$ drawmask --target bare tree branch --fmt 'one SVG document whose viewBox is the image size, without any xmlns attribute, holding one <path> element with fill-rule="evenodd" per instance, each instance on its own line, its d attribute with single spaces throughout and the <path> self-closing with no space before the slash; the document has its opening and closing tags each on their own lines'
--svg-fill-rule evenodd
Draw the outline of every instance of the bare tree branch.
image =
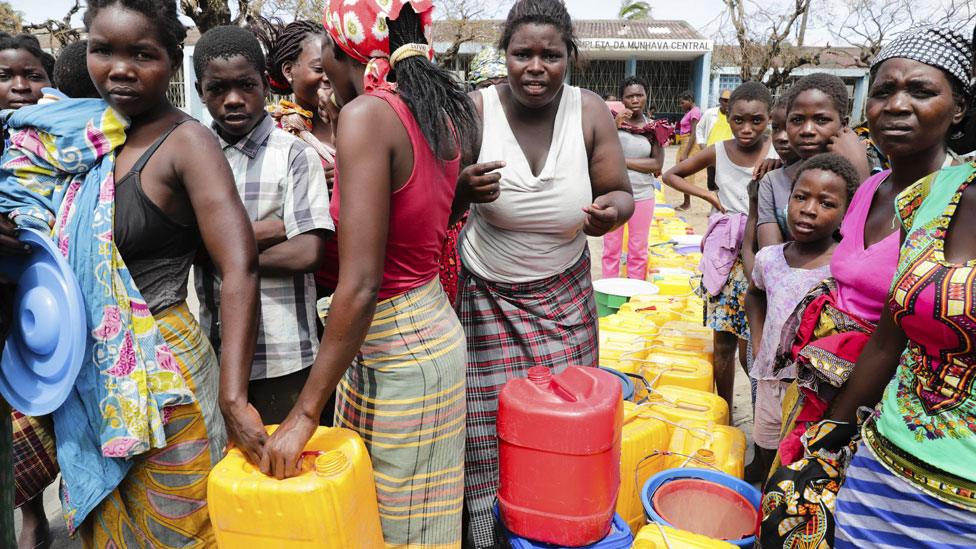
<svg viewBox="0 0 976 549">
<path fill-rule="evenodd" d="M 75 0 L 74 4 L 69 9 L 61 20 L 49 19 L 40 23 L 30 24 L 23 27 L 24 31 L 35 33 L 39 31 L 50 35 L 52 47 L 57 46 L 54 50 L 60 50 L 60 48 L 69 43 L 80 39 L 80 29 L 74 28 L 71 23 L 71 20 L 80 9 L 80 0 Z"/>
</svg>

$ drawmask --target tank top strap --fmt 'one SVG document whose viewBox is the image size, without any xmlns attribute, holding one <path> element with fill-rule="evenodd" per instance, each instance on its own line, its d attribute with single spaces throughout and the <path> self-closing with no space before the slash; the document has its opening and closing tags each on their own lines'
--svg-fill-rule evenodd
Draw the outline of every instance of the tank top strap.
<svg viewBox="0 0 976 549">
<path fill-rule="evenodd" d="M 133 174 L 140 174 L 149 160 L 172 133 L 182 124 L 193 119 L 187 118 L 177 122 L 173 125 L 156 140 L 140 157 L 126 175 Z"/>
</svg>

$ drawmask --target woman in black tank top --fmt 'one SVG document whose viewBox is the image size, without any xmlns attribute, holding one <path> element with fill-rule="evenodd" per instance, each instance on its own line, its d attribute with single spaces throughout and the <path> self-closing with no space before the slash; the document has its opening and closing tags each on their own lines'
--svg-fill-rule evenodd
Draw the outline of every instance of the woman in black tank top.
<svg viewBox="0 0 976 549">
<path fill-rule="evenodd" d="M 146 3 L 124 3 L 118 0 L 91 0 L 84 21 L 89 33 L 88 67 L 91 78 L 103 99 L 132 121 L 125 142 L 116 157 L 116 206 L 114 236 L 118 248 L 198 402 L 173 409 L 171 418 L 166 427 L 167 448 L 138 455 L 124 481 L 86 516 L 79 529 L 87 545 L 127 545 L 122 533 L 127 527 L 140 531 L 127 533 L 161 546 L 210 545 L 215 544 L 206 509 L 206 482 L 188 483 L 167 491 L 169 498 L 200 502 L 200 507 L 188 514 L 170 513 L 144 489 L 150 484 L 146 465 L 156 454 L 200 441 L 209 452 L 183 457 L 167 478 L 208 469 L 222 456 L 225 439 L 258 461 L 266 434 L 259 415 L 247 402 L 246 390 L 255 343 L 258 286 L 256 245 L 249 220 L 237 193 L 231 172 L 213 134 L 171 104 L 166 95 L 171 75 L 182 62 L 181 44 L 186 32 L 176 13 L 175 0 Z M 189 268 L 201 242 L 222 276 L 221 309 L 223 343 L 218 375 L 214 353 L 183 302 Z M 156 474 L 163 459 L 153 465 Z"/>
</svg>

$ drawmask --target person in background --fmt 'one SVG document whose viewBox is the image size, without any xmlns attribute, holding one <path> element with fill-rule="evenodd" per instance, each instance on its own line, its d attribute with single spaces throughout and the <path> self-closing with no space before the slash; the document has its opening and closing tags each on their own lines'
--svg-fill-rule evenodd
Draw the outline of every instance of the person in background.
<svg viewBox="0 0 976 549">
<path fill-rule="evenodd" d="M 43 491 L 57 478 L 58 470 L 53 427 L 49 416 L 33 418 L 14 411 L 8 417 L 12 419 L 15 505 L 22 512 L 22 528 L 18 543 L 19 548 L 32 548 L 36 546 L 46 546 L 49 542 L 49 526 L 43 506 Z M 54 69 L 54 59 L 42 50 L 36 38 L 29 35 L 6 35 L 0 38 L 0 109 L 15 109 L 36 104 L 43 96 L 42 88 L 51 86 L 50 76 Z M 5 147 L 0 139 L 0 152 Z"/>
<path fill-rule="evenodd" d="M 848 204 L 860 181 L 857 172 L 847 160 L 837 154 L 828 153 L 815 156 L 802 163 L 796 174 L 788 207 L 787 221 L 794 239 L 785 244 L 777 244 L 762 248 L 756 256 L 755 269 L 746 298 L 746 309 L 752 336 L 752 347 L 757 350 L 748 375 L 757 382 L 753 435 L 755 458 L 748 468 L 746 478 L 748 482 L 763 482 L 767 477 L 780 442 L 782 399 L 788 381 L 795 377 L 795 371 L 783 370 L 774 373 L 773 369 L 783 324 L 810 289 L 830 276 L 829 262 L 837 242 L 836 236 Z"/>
<path fill-rule="evenodd" d="M 572 21 L 563 2 L 555 0 L 520 0 L 513 5 L 503 26 L 499 45 L 506 53 L 509 81 L 471 94 L 483 122 L 479 163 L 465 168 L 460 177 L 455 212 L 470 209 L 470 216 L 461 237 L 462 282 L 457 308 L 468 342 L 467 384 L 469 389 L 464 501 L 470 521 L 466 541 L 473 547 L 492 547 L 499 543 L 499 531 L 492 509 L 498 484 L 498 455 L 495 424 L 500 389 L 510 378 L 525 377 L 530 366 L 545 366 L 557 373 L 568 365 L 598 366 L 597 316 L 585 236 L 602 236 L 624 224 L 633 213 L 633 200 L 621 145 L 608 106 L 598 95 L 563 83 L 577 50 Z"/>
<path fill-rule="evenodd" d="M 725 89 L 720 92 L 718 105 L 705 110 L 696 128 L 696 142 L 703 148 L 715 144 L 716 142 L 728 140 L 734 138 L 727 120 L 729 99 L 732 90 Z M 714 179 L 714 167 L 707 169 L 707 185 L 709 190 L 716 190 Z"/>
<path fill-rule="evenodd" d="M 322 62 L 341 110 L 338 123 L 336 188 L 330 210 L 339 230 L 340 273 L 320 350 L 297 404 L 267 444 L 261 470 L 282 479 L 300 473 L 303 449 L 316 428 L 328 396 L 337 385 L 335 425 L 356 431 L 370 450 L 384 538 L 388 546 L 457 547 L 461 541 L 465 415 L 465 338 L 438 278 L 440 255 L 445 241 L 461 160 L 472 158 L 477 150 L 477 116 L 473 105 L 449 72 L 433 63 L 433 51 L 425 35 L 432 22 L 433 4 L 429 1 L 330 0 L 323 15 L 330 38 L 323 45 Z"/>
<path fill-rule="evenodd" d="M 656 176 L 660 175 L 664 160 L 664 150 L 655 136 L 651 121 L 644 113 L 647 100 L 647 83 L 636 77 L 629 77 L 620 83 L 620 95 L 626 110 L 615 114 L 618 135 L 623 149 L 634 200 L 634 213 L 627 224 L 628 239 L 627 246 L 627 278 L 645 280 L 647 266 L 649 229 L 652 222 L 655 204 Z M 604 235 L 604 246 L 602 264 L 604 278 L 618 277 L 623 243 L 624 226 Z"/>
<path fill-rule="evenodd" d="M 871 134 L 892 168 L 870 177 L 859 186 L 840 229 L 843 237 L 831 260 L 832 279 L 810 291 L 784 326 L 784 334 L 796 332 L 795 338 L 783 339 L 775 368 L 797 367 L 797 392 L 793 406 L 784 406 L 784 440 L 780 447 L 780 461 L 791 466 L 779 468 L 768 483 L 762 531 L 764 546 L 791 546 L 799 534 L 809 546 L 845 546 L 883 543 L 901 547 L 974 545 L 972 511 L 959 510 L 958 488 L 974 483 L 971 427 L 956 414 L 972 408 L 972 392 L 960 380 L 970 379 L 972 329 L 957 320 L 971 315 L 971 236 L 976 232 L 958 212 L 973 211 L 965 189 L 969 174 L 966 169 L 937 171 L 953 163 L 945 145 L 949 130 L 963 118 L 973 57 L 967 40 L 951 30 L 934 27 L 910 28 L 885 46 L 872 64 L 866 111 Z M 844 481 L 845 469 L 857 444 L 855 416 L 859 406 L 875 406 L 889 380 L 879 420 L 872 419 Z M 945 536 L 930 527 L 938 523 L 950 528 Z"/>
<path fill-rule="evenodd" d="M 325 30 L 321 23 L 307 20 L 297 20 L 287 23 L 258 17 L 251 26 L 266 52 L 266 69 L 271 92 L 278 95 L 291 95 L 295 101 L 282 99 L 270 110 L 279 127 L 300 138 L 312 147 L 319 156 L 325 175 L 328 191 L 332 193 L 335 152 L 335 120 L 330 112 L 332 88 L 322 66 L 321 53 L 326 36 Z M 336 235 L 331 232 L 325 236 L 324 253 L 319 269 L 315 273 L 316 295 L 319 299 L 331 296 L 336 287 L 338 274 L 338 244 Z M 283 227 L 279 225 L 276 231 L 265 236 L 282 242 L 285 238 Z M 316 332 L 321 336 L 321 325 Z"/>
<path fill-rule="evenodd" d="M 778 100 L 771 109 L 770 124 L 772 129 L 770 137 L 772 147 L 784 168 L 791 166 L 799 161 L 799 157 L 791 146 L 786 128 L 786 121 L 787 101 L 789 92 Z M 756 253 L 761 248 L 758 244 L 757 235 L 760 183 L 766 179 L 765 175 L 759 179 L 755 179 L 750 183 L 749 196 L 750 201 L 748 218 L 742 247 L 743 261 L 747 278 L 751 278 Z M 774 209 L 773 217 L 779 225 L 780 216 L 778 211 Z M 784 208 L 782 230 L 788 230 L 785 223 L 785 210 Z"/>
<path fill-rule="evenodd" d="M 477 90 L 507 82 L 508 73 L 505 61 L 505 57 L 504 53 L 493 47 L 485 47 L 477 54 L 472 59 L 468 71 L 468 82 L 472 89 Z"/>
<path fill-rule="evenodd" d="M 53 84 L 60 91 L 71 98 L 96 98 L 100 97 L 97 90 L 88 73 L 86 60 L 88 44 L 86 40 L 79 40 L 66 45 L 61 50 L 53 69 Z"/>
<path fill-rule="evenodd" d="M 746 346 L 750 336 L 745 307 L 745 294 L 749 284 L 744 271 L 740 248 L 748 212 L 748 189 L 755 165 L 766 156 L 769 142 L 765 133 L 772 99 L 767 88 L 758 82 L 746 82 L 733 91 L 729 105 L 729 122 L 735 136 L 733 140 L 720 142 L 681 162 L 664 175 L 663 182 L 681 192 L 691 194 L 709 202 L 718 212 L 709 217 L 709 230 L 703 241 L 703 264 L 713 267 L 704 273 L 703 283 L 699 290 L 705 300 L 705 325 L 714 331 L 714 366 L 717 392 L 728 404 L 731 412 L 735 371 L 734 365 L 737 349 L 740 364 L 746 372 Z M 686 179 L 708 167 L 715 166 L 718 191 L 713 192 Z M 728 257 L 727 246 L 710 244 L 724 240 L 737 243 L 733 257 Z"/>
<path fill-rule="evenodd" d="M 213 119 L 213 129 L 234 175 L 237 191 L 249 215 L 258 245 L 259 291 L 260 298 L 256 352 L 251 367 L 247 398 L 267 425 L 281 423 L 297 400 L 317 351 L 314 272 L 322 258 L 325 234 L 335 229 L 328 214 L 329 196 L 320 159 L 312 147 L 279 128 L 264 108 L 268 90 L 264 71 L 265 59 L 257 38 L 248 30 L 235 26 L 220 26 L 207 31 L 195 45 L 194 62 L 198 93 Z M 195 287 L 200 300 L 200 322 L 219 357 L 221 352 L 220 275 L 207 261 L 195 268 Z M 269 223 L 285 234 L 285 240 L 265 238 Z"/>
<path fill-rule="evenodd" d="M 702 143 L 697 140 L 697 127 L 700 121 L 702 114 L 695 101 L 693 92 L 689 90 L 682 93 L 679 97 L 679 103 L 684 113 L 678 125 L 676 134 L 679 147 L 677 162 L 679 163 L 693 156 L 702 150 Z M 674 209 L 684 211 L 689 209 L 691 205 L 691 195 L 684 194 L 682 203 Z M 700 176 L 696 174 L 690 175 L 692 184 L 697 184 Z"/>
</svg>

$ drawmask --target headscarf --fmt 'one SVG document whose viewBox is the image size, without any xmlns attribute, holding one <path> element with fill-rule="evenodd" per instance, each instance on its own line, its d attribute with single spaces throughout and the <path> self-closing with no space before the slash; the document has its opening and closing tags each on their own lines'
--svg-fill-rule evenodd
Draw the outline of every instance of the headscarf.
<svg viewBox="0 0 976 549">
<path fill-rule="evenodd" d="M 503 52 L 493 47 L 486 47 L 476 54 L 470 63 L 469 70 L 468 80 L 471 85 L 475 87 L 488 80 L 492 80 L 498 78 L 506 78 L 508 74 L 504 51 Z"/>
<path fill-rule="evenodd" d="M 905 58 L 942 69 L 956 79 L 967 95 L 972 93 L 971 79 L 973 64 L 973 56 L 972 47 L 967 39 L 960 34 L 948 28 L 933 26 L 916 26 L 908 30 L 883 47 L 871 65 L 872 72 L 885 61 L 894 58 Z"/>
<path fill-rule="evenodd" d="M 347 55 L 367 66 L 364 76 L 364 87 L 366 91 L 377 89 L 394 89 L 394 85 L 387 81 L 388 74 L 397 62 L 411 56 L 422 55 L 433 61 L 434 52 L 430 44 L 432 28 L 432 14 L 434 6 L 432 0 L 329 0 L 325 7 L 323 23 L 331 38 Z M 426 43 L 422 44 L 405 44 L 395 52 L 390 51 L 388 21 L 396 20 L 405 5 L 410 5 L 420 18 Z"/>
</svg>

